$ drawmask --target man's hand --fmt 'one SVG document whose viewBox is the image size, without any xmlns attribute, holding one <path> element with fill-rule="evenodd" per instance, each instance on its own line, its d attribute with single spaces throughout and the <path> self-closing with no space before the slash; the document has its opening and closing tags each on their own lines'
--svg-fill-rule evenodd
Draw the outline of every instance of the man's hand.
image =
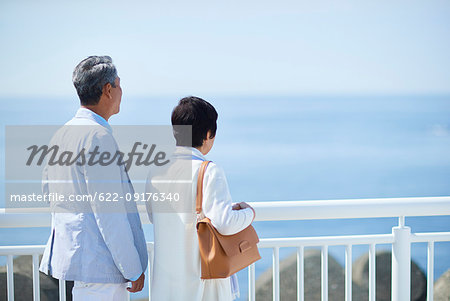
<svg viewBox="0 0 450 301">
<path fill-rule="evenodd" d="M 135 281 L 131 281 L 132 285 L 132 286 L 127 288 L 127 289 L 129 292 L 134 293 L 138 292 L 142 290 L 144 286 L 145 276 L 143 272 L 140 277 Z"/>
</svg>

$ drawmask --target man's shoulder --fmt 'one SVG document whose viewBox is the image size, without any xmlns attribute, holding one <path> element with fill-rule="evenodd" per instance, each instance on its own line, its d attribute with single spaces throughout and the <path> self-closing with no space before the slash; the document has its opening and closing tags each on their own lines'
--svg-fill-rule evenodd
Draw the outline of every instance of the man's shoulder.
<svg viewBox="0 0 450 301">
<path fill-rule="evenodd" d="M 113 138 L 112 132 L 108 129 L 94 121 L 87 119 L 75 118 L 70 120 L 65 124 L 56 132 L 55 137 L 67 139 L 69 138 L 72 139 L 77 137 L 84 138 L 109 139 Z"/>
<path fill-rule="evenodd" d="M 69 128 L 73 130 L 85 133 L 89 133 L 93 134 L 104 135 L 112 136 L 112 134 L 110 130 L 103 126 L 99 124 L 93 120 L 82 118 L 74 118 L 70 120 L 63 126 L 64 127 Z"/>
</svg>

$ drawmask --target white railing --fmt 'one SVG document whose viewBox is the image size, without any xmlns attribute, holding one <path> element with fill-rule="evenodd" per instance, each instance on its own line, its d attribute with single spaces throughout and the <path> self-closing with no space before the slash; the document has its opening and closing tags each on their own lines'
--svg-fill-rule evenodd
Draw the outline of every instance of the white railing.
<svg viewBox="0 0 450 301">
<path fill-rule="evenodd" d="M 265 221 L 358 218 L 399 217 L 399 225 L 393 228 L 391 234 L 369 235 L 309 237 L 286 238 L 272 238 L 260 239 L 259 248 L 269 248 L 273 250 L 273 300 L 277 301 L 280 297 L 279 254 L 279 249 L 286 247 L 297 247 L 297 300 L 304 301 L 304 247 L 321 247 L 321 297 L 323 301 L 328 301 L 328 247 L 338 245 L 345 246 L 345 301 L 352 301 L 352 246 L 357 245 L 369 245 L 369 301 L 375 301 L 376 295 L 375 255 L 376 245 L 381 244 L 392 244 L 392 301 L 410 301 L 410 281 L 411 243 L 428 242 L 427 277 L 427 301 L 433 301 L 434 242 L 450 241 L 450 232 L 418 233 L 410 233 L 410 228 L 405 225 L 405 216 L 429 216 L 450 215 L 450 197 L 424 197 L 418 198 L 352 199 L 348 200 L 302 201 L 256 202 L 249 204 L 256 209 L 256 221 Z M 39 300 L 38 256 L 43 252 L 44 246 L 2 246 L 0 250 L 0 256 L 7 256 L 7 289 L 9 301 L 14 299 L 13 266 L 13 255 L 33 255 L 33 300 Z M 42 212 L 30 214 L 22 213 L 7 213 L 1 208 L 0 215 L 0 227 L 8 228 L 23 227 L 37 227 L 50 226 L 50 214 Z M 255 301 L 255 264 L 248 267 L 249 291 L 249 301 Z M 65 300 L 65 282 L 60 280 L 60 300 Z M 143 223 L 149 223 L 148 218 L 143 208 L 139 208 Z M 153 242 L 148 242 L 149 258 L 149 268 L 153 252 Z M 150 288 L 150 276 L 148 279 Z"/>
</svg>

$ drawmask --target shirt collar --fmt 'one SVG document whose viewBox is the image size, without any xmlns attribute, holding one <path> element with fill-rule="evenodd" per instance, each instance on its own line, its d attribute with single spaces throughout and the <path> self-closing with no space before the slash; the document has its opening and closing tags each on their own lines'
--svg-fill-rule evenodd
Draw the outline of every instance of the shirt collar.
<svg viewBox="0 0 450 301">
<path fill-rule="evenodd" d="M 207 160 L 205 156 L 197 149 L 193 147 L 177 146 L 175 152 L 176 155 L 187 156 L 188 156 L 190 160 L 192 157 L 193 156 L 197 157 L 203 160 Z"/>
<path fill-rule="evenodd" d="M 206 157 L 197 149 L 193 147 L 189 147 L 192 149 L 192 154 L 197 157 L 202 158 L 200 159 L 206 160 Z"/>
<path fill-rule="evenodd" d="M 112 132 L 112 129 L 109 123 L 101 116 L 89 109 L 88 108 L 80 107 L 76 113 L 74 118 L 83 118 L 91 120 L 106 128 L 107 129 Z"/>
</svg>

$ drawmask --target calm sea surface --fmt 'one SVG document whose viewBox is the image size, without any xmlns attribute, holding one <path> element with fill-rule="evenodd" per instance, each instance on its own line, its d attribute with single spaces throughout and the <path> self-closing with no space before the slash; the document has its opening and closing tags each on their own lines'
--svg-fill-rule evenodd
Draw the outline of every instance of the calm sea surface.
<svg viewBox="0 0 450 301">
<path fill-rule="evenodd" d="M 317 200 L 324 199 L 435 196 L 450 196 L 450 96 L 424 96 L 300 97 L 204 97 L 214 105 L 219 113 L 218 130 L 214 148 L 207 157 L 225 169 L 234 201 Z M 0 206 L 4 207 L 4 125 L 27 125 L 62 124 L 71 118 L 77 109 L 77 98 L 60 99 L 1 99 L 0 126 L 1 193 Z M 389 233 L 397 221 L 394 217 L 381 219 L 269 222 L 255 222 L 260 237 L 284 237 L 330 235 Z M 177 97 L 128 98 L 124 95 L 120 114 L 111 118 L 110 124 L 152 125 L 170 124 L 170 113 L 177 101 Z M 49 228 L 19 229 L 0 229 L 0 245 L 45 244 L 49 233 Z M 450 217 L 409 217 L 406 222 L 413 232 L 450 231 Z M 437 243 L 435 248 L 435 280 L 450 267 L 450 243 Z M 413 244 L 412 256 L 421 268 L 426 272 L 426 244 Z M 263 259 L 256 266 L 257 276 L 271 266 L 271 251 L 263 250 Z M 344 249 L 340 247 L 331 247 L 330 252 L 340 263 L 344 264 Z M 240 272 L 241 300 L 246 300 L 247 274 Z M 354 260 L 368 251 L 368 246 L 355 246 L 353 253 Z M 144 225 L 147 240 L 153 240 L 152 226 Z M 281 249 L 281 258 L 291 255 L 294 249 Z M 378 249 L 390 249 L 381 244 Z M 0 258 L 0 264 L 5 264 L 5 258 Z M 146 296 L 144 292 L 135 297 Z"/>
</svg>

